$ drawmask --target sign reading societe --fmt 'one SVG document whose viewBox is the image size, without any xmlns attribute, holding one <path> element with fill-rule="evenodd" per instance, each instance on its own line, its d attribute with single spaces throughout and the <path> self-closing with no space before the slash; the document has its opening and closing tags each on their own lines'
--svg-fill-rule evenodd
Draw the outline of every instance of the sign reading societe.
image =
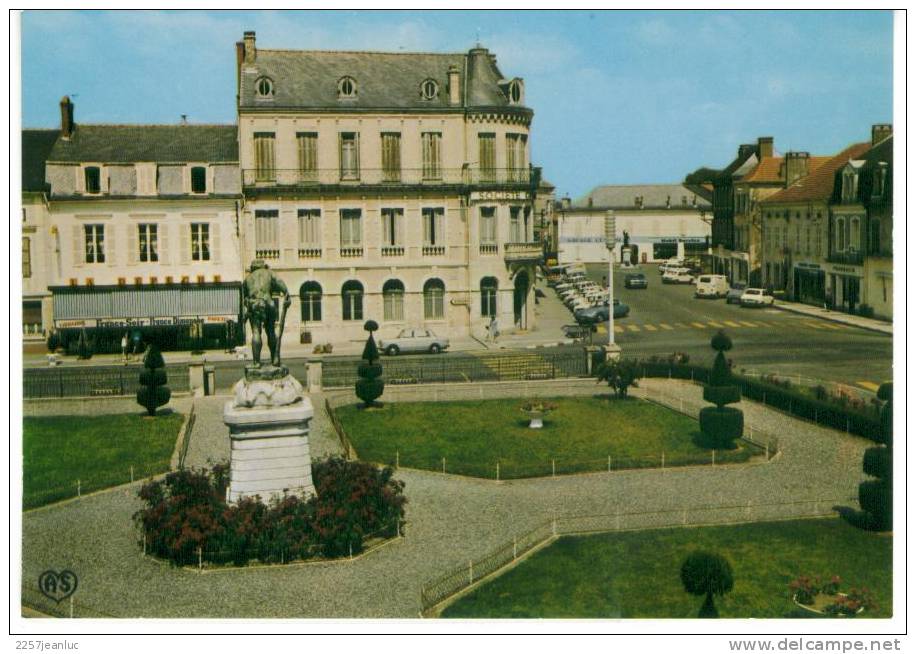
<svg viewBox="0 0 916 654">
<path fill-rule="evenodd" d="M 526 201 L 530 198 L 528 192 L 524 191 L 476 191 L 471 193 L 470 198 L 471 201 L 486 201 L 509 200 Z"/>
</svg>

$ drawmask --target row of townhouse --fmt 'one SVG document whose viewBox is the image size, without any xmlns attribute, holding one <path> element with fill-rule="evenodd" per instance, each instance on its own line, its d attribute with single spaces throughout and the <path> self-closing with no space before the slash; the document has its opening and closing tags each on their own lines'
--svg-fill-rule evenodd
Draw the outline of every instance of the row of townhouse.
<svg viewBox="0 0 916 654">
<path fill-rule="evenodd" d="M 728 275 L 731 281 L 782 291 L 787 299 L 892 320 L 892 195 L 893 139 L 891 125 L 873 125 L 871 141 L 853 144 L 833 156 L 813 156 L 806 152 L 775 153 L 772 137 L 760 137 L 755 144 L 741 144 L 735 159 L 722 171 L 701 170 L 687 178 L 705 177 L 713 185 L 711 270 Z"/>
<path fill-rule="evenodd" d="M 23 131 L 24 279 L 23 312 L 26 332 L 46 333 L 53 328 L 72 341 L 82 329 L 94 329 L 99 349 L 113 349 L 125 331 L 136 332 L 168 349 L 232 346 L 244 336 L 239 324 L 240 284 L 251 261 L 262 258 L 283 280 L 298 303 L 288 314 L 285 334 L 304 343 L 334 343 L 362 339 L 365 319 L 378 320 L 383 338 L 410 326 L 424 326 L 451 338 L 484 332 L 491 316 L 497 316 L 504 329 L 534 329 L 534 279 L 544 249 L 535 239 L 541 172 L 530 165 L 529 129 L 534 112 L 524 104 L 524 80 L 503 77 L 492 54 L 480 46 L 459 54 L 298 51 L 258 49 L 253 31 L 237 44 L 237 125 L 82 125 L 75 122 L 71 100 L 61 100 L 61 129 Z"/>
</svg>

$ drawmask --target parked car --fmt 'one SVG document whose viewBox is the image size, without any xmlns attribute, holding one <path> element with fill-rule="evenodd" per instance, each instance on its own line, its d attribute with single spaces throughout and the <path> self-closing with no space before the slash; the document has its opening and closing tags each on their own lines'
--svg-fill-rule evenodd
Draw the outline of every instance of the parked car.
<svg viewBox="0 0 916 654">
<path fill-rule="evenodd" d="M 635 273 L 625 275 L 624 284 L 625 288 L 632 289 L 639 289 L 637 288 L 646 289 L 648 286 L 648 281 L 646 277 L 643 273 Z"/>
<path fill-rule="evenodd" d="M 673 268 L 665 272 L 662 277 L 662 283 L 677 284 L 681 283 L 688 284 L 692 284 L 694 280 L 693 274 L 686 268 Z"/>
<path fill-rule="evenodd" d="M 679 268 L 683 268 L 685 265 L 685 261 L 681 259 L 674 258 L 666 260 L 666 261 L 659 265 L 659 273 L 662 274 L 672 269 Z"/>
<path fill-rule="evenodd" d="M 695 297 L 700 298 L 718 298 L 727 296 L 729 289 L 727 279 L 725 275 L 702 275 L 697 278 L 696 286 Z"/>
<path fill-rule="evenodd" d="M 740 303 L 740 300 L 746 288 L 746 283 L 733 283 L 726 294 L 726 302 L 729 304 L 736 303 Z"/>
<path fill-rule="evenodd" d="M 767 290 L 760 288 L 747 288 L 740 298 L 740 306 L 771 306 L 774 302 L 774 296 L 767 294 Z"/>
<path fill-rule="evenodd" d="M 445 338 L 439 338 L 430 330 L 423 328 L 407 328 L 402 330 L 396 338 L 387 340 L 379 339 L 378 348 L 389 356 L 395 356 L 401 353 L 412 352 L 428 352 L 434 354 L 441 352 L 449 347 L 449 340 Z"/>
<path fill-rule="evenodd" d="M 608 305 L 606 301 L 603 304 L 596 306 L 578 310 L 574 312 L 575 320 L 581 324 L 591 324 L 605 322 L 609 320 Z M 616 299 L 614 301 L 614 319 L 626 317 L 629 313 L 630 307 Z"/>
</svg>

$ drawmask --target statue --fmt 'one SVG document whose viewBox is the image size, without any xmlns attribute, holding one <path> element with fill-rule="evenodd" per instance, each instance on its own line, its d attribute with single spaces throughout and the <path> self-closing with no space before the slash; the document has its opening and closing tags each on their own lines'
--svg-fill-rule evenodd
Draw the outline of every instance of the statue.
<svg viewBox="0 0 916 654">
<path fill-rule="evenodd" d="M 266 332 L 271 365 L 278 368 L 281 366 L 280 349 L 287 308 L 291 305 L 291 298 L 285 283 L 274 274 L 263 260 L 257 259 L 250 265 L 250 271 L 242 284 L 243 311 L 242 318 L 243 322 L 247 318 L 251 327 L 251 343 L 254 368 L 260 368 L 262 345 L 261 333 L 262 329 Z M 283 302 L 279 312 L 273 298 L 274 293 L 283 295 Z M 279 321 L 279 328 L 275 327 Z"/>
<path fill-rule="evenodd" d="M 623 233 L 623 247 L 628 247 L 629 245 L 630 238 L 628 232 L 629 231 L 624 230 Z"/>
</svg>

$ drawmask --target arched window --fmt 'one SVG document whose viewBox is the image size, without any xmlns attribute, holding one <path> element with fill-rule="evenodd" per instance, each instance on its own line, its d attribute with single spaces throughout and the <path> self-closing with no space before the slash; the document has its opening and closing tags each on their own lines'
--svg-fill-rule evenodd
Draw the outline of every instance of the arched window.
<svg viewBox="0 0 916 654">
<path fill-rule="evenodd" d="M 850 228 L 849 249 L 857 251 L 860 249 L 860 222 L 858 217 L 853 217 L 850 221 Z"/>
<path fill-rule="evenodd" d="M 441 279 L 434 278 L 427 281 L 424 285 L 423 291 L 424 299 L 424 318 L 428 320 L 433 319 L 440 319 L 444 318 L 444 298 L 445 286 Z"/>
<path fill-rule="evenodd" d="M 356 97 L 357 93 L 357 87 L 356 80 L 350 76 L 345 76 L 338 81 L 338 98 L 349 98 Z"/>
<path fill-rule="evenodd" d="M 363 296 L 364 290 L 361 283 L 355 280 L 351 280 L 344 283 L 342 287 L 342 314 L 343 320 L 348 321 L 353 320 L 358 321 L 363 319 Z"/>
<path fill-rule="evenodd" d="M 311 281 L 307 281 L 300 286 L 300 296 L 301 318 L 302 322 L 321 322 L 321 310 L 322 288 L 317 282 Z"/>
<path fill-rule="evenodd" d="M 403 283 L 399 280 L 394 279 L 386 281 L 382 289 L 383 299 L 383 319 L 386 321 L 404 321 L 404 297 L 405 289 Z"/>
<path fill-rule="evenodd" d="M 273 97 L 274 93 L 274 86 L 272 80 L 266 77 L 262 77 L 257 80 L 255 84 L 257 96 L 263 98 Z"/>
<path fill-rule="evenodd" d="M 522 93 L 521 83 L 517 80 L 513 80 L 509 86 L 509 99 L 511 104 L 517 104 L 521 101 Z"/>
<path fill-rule="evenodd" d="M 481 316 L 486 317 L 491 317 L 497 315 L 497 298 L 498 282 L 496 278 L 492 277 L 483 277 L 480 282 L 481 302 Z"/>
<path fill-rule="evenodd" d="M 432 79 L 426 79 L 421 85 L 421 94 L 424 99 L 429 100 L 435 99 L 438 95 L 439 89 L 437 82 Z"/>
<path fill-rule="evenodd" d="M 835 247 L 837 252 L 845 251 L 846 247 L 846 222 L 844 217 L 837 217 L 836 224 Z"/>
</svg>

